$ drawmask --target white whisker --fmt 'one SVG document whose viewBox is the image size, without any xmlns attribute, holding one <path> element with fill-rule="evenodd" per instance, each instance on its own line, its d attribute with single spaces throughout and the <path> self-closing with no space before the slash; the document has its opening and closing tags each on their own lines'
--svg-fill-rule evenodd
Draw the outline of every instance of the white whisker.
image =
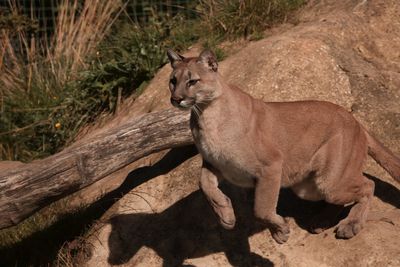
<svg viewBox="0 0 400 267">
<path fill-rule="evenodd" d="M 196 104 L 195 104 L 191 107 L 194 109 L 192 109 L 197 118 L 199 118 L 202 112 L 201 108 Z"/>
</svg>

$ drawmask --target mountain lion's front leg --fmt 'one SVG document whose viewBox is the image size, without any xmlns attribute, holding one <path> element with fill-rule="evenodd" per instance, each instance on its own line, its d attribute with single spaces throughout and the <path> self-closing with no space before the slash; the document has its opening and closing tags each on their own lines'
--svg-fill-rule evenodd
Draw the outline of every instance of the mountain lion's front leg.
<svg viewBox="0 0 400 267">
<path fill-rule="evenodd" d="M 270 231 L 272 236 L 276 242 L 281 244 L 287 241 L 289 236 L 289 229 L 288 225 L 282 217 L 276 213 L 276 209 L 278 200 L 281 182 L 282 168 L 281 160 L 267 167 L 262 176 L 257 179 L 255 191 L 255 216 L 260 219 L 269 226 Z"/>
<path fill-rule="evenodd" d="M 203 161 L 203 166 L 202 166 L 200 182 L 200 187 L 206 196 L 211 205 L 218 216 L 221 224 L 225 229 L 232 229 L 235 225 L 235 215 L 232 206 L 231 201 L 218 187 L 218 177 L 221 177 L 220 173 L 207 162 Z"/>
</svg>

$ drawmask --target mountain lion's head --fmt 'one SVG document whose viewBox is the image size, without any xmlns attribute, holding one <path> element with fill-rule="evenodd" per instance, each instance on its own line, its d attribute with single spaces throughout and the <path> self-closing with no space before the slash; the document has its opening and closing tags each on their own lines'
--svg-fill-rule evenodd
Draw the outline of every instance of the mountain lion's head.
<svg viewBox="0 0 400 267">
<path fill-rule="evenodd" d="M 169 59 L 173 70 L 170 76 L 169 86 L 171 93 L 171 103 L 176 107 L 183 109 L 187 109 L 199 107 L 201 105 L 206 105 L 218 96 L 218 85 L 217 72 L 218 66 L 215 54 L 209 50 L 205 50 L 196 58 L 186 58 L 169 49 L 167 53 Z"/>
</svg>

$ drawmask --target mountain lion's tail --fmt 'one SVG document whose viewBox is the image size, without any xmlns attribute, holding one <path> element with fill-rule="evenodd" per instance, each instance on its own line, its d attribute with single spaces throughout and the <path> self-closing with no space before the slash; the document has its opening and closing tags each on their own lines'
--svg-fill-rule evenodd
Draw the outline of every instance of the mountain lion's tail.
<svg viewBox="0 0 400 267">
<path fill-rule="evenodd" d="M 400 183 L 400 159 L 392 152 L 388 149 L 381 143 L 373 137 L 365 130 L 367 136 L 368 148 L 368 154 L 382 167 L 396 180 Z"/>
</svg>

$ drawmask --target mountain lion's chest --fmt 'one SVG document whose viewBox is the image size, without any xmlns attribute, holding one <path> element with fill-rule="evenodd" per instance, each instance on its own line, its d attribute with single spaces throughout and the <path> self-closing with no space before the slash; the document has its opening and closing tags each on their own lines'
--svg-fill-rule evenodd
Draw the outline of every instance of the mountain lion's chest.
<svg viewBox="0 0 400 267">
<path fill-rule="evenodd" d="M 229 137 L 225 138 L 224 132 L 216 128 L 210 129 L 200 129 L 195 126 L 192 130 L 193 137 L 197 148 L 205 161 L 211 164 L 221 172 L 225 179 L 238 186 L 245 187 L 254 187 L 254 175 L 251 174 L 248 167 L 243 160 L 243 154 L 247 151 L 243 151 L 238 144 L 239 140 L 232 140 L 234 137 Z"/>
</svg>

